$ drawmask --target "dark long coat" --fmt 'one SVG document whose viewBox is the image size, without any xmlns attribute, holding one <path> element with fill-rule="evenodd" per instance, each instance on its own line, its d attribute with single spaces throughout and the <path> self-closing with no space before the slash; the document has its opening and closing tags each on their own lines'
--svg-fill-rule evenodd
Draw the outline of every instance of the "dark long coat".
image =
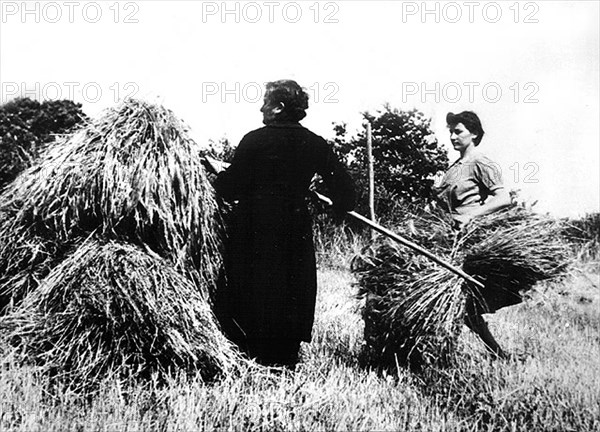
<svg viewBox="0 0 600 432">
<path fill-rule="evenodd" d="M 306 198 L 312 177 L 316 172 L 324 178 L 337 210 L 350 210 L 354 204 L 353 182 L 324 139 L 298 124 L 289 122 L 272 124 L 247 134 L 240 143 L 229 168 L 217 177 L 215 188 L 224 199 L 237 202 L 229 225 L 226 258 L 227 288 L 221 293 L 219 302 L 225 307 L 225 330 L 235 339 L 290 339 L 310 341 L 316 300 L 316 269 L 311 220 L 306 204 Z"/>
</svg>

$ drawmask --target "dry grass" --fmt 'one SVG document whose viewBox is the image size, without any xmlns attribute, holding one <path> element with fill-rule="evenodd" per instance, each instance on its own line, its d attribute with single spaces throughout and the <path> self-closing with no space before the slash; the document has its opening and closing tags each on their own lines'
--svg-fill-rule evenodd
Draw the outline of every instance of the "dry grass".
<svg viewBox="0 0 600 432">
<path fill-rule="evenodd" d="M 92 153 L 83 156 L 57 150 L 45 160 L 59 163 L 33 168 L 16 182 L 26 193 L 13 186 L 0 199 L 0 287 L 10 296 L 17 311 L 3 318 L 20 350 L 10 348 L 5 331 L 0 338 L 0 430 L 106 430 L 133 431 L 146 430 L 487 430 L 528 431 L 598 430 L 600 426 L 600 371 L 596 353 L 600 350 L 597 273 L 535 287 L 528 302 L 492 316 L 492 330 L 509 350 L 527 354 L 506 362 L 491 359 L 469 332 L 450 331 L 455 356 L 444 369 L 432 364 L 416 376 L 401 367 L 392 374 L 363 365 L 359 358 L 364 346 L 360 310 L 351 275 L 345 270 L 320 272 L 319 307 L 312 344 L 303 346 L 303 359 L 296 372 L 267 370 L 247 361 L 238 363 L 215 327 L 208 306 L 208 292 L 218 267 L 218 227 L 215 223 L 211 189 L 196 193 L 180 182 L 192 174 L 192 188 L 204 183 L 203 170 L 195 156 L 186 156 L 192 145 L 177 125 L 172 133 L 164 133 L 175 121 L 163 122 L 162 109 L 131 101 L 120 108 L 132 123 L 122 123 L 112 110 L 104 118 L 115 127 L 87 126 L 70 145 Z M 447 303 L 430 286 L 452 282 L 416 257 L 396 266 L 422 266 L 431 278 L 411 284 L 411 293 L 403 293 L 410 326 L 426 331 L 452 317 L 457 294 Z M 443 229 L 426 232 L 417 228 L 427 220 L 413 220 L 416 242 L 452 253 L 453 241 Z M 182 159 L 163 153 L 173 142 Z M 143 381 L 122 379 L 131 373 L 148 377 Z M 37 184 L 31 173 L 55 183 Z M 22 363 L 24 355 L 38 360 L 40 364 Z M 234 369 L 214 383 L 206 379 Z M 430 322 L 422 309 L 437 311 Z M 72 384 L 94 381 L 93 389 Z M 192 263 L 201 269 L 198 275 L 190 275 Z M 394 260 L 407 256 L 391 250 Z M 23 293 L 12 292 L 13 286 L 23 286 Z M 391 317 L 401 316 L 394 299 L 395 308 Z M 198 173 L 181 174 L 194 167 Z"/>
<path fill-rule="evenodd" d="M 485 284 L 485 290 L 500 293 L 526 292 L 540 281 L 554 278 L 563 274 L 572 260 L 569 247 L 561 235 L 564 229 L 562 221 L 546 216 L 527 212 L 519 208 L 514 208 L 473 220 L 459 237 L 453 251 L 453 255 L 467 273 L 478 276 Z M 483 311 L 494 311 L 496 306 L 491 299 L 486 299 L 486 293 L 479 293 L 476 287 L 471 287 L 475 297 Z"/>
<path fill-rule="evenodd" d="M 210 305 L 222 263 L 221 252 L 222 223 L 215 194 L 203 167 L 198 148 L 188 135 L 187 128 L 172 112 L 161 106 L 128 99 L 70 134 L 59 138 L 40 158 L 37 163 L 19 176 L 0 196 L 0 311 L 3 315 L 2 325 L 11 329 L 10 341 L 25 361 L 39 365 L 56 382 L 77 390 L 87 389 L 105 376 L 123 377 L 156 375 L 162 379 L 170 373 L 199 371 L 205 380 L 228 373 L 239 359 L 215 322 Z"/>
<path fill-rule="evenodd" d="M 36 288 L 40 280 L 46 276 L 49 270 L 60 262 L 72 242 L 61 243 L 38 234 L 34 226 L 15 226 L 11 224 L 14 216 L 0 210 L 0 314 L 13 309 L 16 303 L 20 302 L 25 295 Z"/>
<path fill-rule="evenodd" d="M 156 375 L 163 378 L 171 372 L 184 373 L 200 372 L 202 377 L 207 380 L 230 373 L 240 361 L 238 354 L 220 331 L 208 302 L 191 282 L 166 260 L 153 253 L 125 244 L 88 240 L 78 247 L 75 252 L 53 269 L 36 290 L 29 295 L 14 312 L 2 318 L 0 326 L 10 331 L 9 336 L 25 361 L 38 365 L 56 379 L 74 389 L 89 388 L 106 376 L 113 375 L 118 378 Z"/>
<path fill-rule="evenodd" d="M 398 364 L 411 366 L 416 369 L 424 364 L 442 363 L 447 361 L 454 347 L 456 338 L 461 327 L 465 296 L 462 289 L 462 281 L 454 275 L 430 262 L 425 258 L 410 252 L 389 240 L 378 237 L 355 261 L 353 270 L 359 275 L 360 294 L 366 298 L 362 316 L 365 322 L 365 340 L 370 363 L 394 367 Z"/>
<path fill-rule="evenodd" d="M 451 361 L 459 329 L 463 323 L 468 304 L 472 304 L 481 313 L 493 311 L 508 304 L 506 293 L 519 295 L 531 289 L 537 282 L 557 277 L 565 271 L 569 261 L 569 249 L 559 235 L 562 229 L 559 222 L 548 217 L 532 214 L 516 208 L 475 219 L 460 233 L 455 233 L 447 221 L 433 214 L 408 218 L 403 227 L 403 235 L 422 245 L 486 284 L 484 292 L 409 250 L 381 237 L 376 238 L 355 260 L 353 268 L 359 278 L 360 292 L 366 299 L 363 315 L 365 320 L 365 335 L 371 361 L 375 364 L 394 367 L 398 364 L 419 368 L 425 365 L 447 365 Z"/>
<path fill-rule="evenodd" d="M 345 431 L 366 430 L 395 431 L 596 431 L 600 425 L 600 365 L 597 360 L 600 340 L 598 273 L 576 274 L 566 281 L 539 286 L 531 292 L 531 300 L 521 305 L 504 309 L 491 316 L 492 330 L 508 350 L 526 354 L 522 360 L 504 361 L 493 360 L 468 330 L 464 329 L 457 342 L 461 345 L 456 367 L 428 370 L 430 374 L 414 375 L 403 369 L 392 375 L 361 367 L 357 359 L 363 343 L 361 318 L 352 277 L 347 270 L 319 271 L 319 298 L 312 344 L 303 344 L 303 359 L 296 372 L 275 373 L 249 366 L 219 382 L 207 384 L 198 376 L 173 378 L 162 384 L 154 380 L 123 386 L 111 379 L 103 380 L 97 393 L 86 398 L 67 392 L 45 393 L 48 378 L 3 356 L 0 378 L 0 429 L 15 431 L 70 431 L 89 430 L 130 432 L 144 430 L 180 431 L 205 430 L 274 431 L 327 430 Z"/>
<path fill-rule="evenodd" d="M 203 168 L 197 146 L 188 136 L 186 126 L 170 111 L 163 107 L 129 99 L 116 108 L 109 110 L 74 133 L 60 138 L 41 157 L 38 164 L 25 171 L 0 196 L 0 282 L 0 292 L 4 300 L 0 307 L 5 307 L 11 299 L 15 304 L 36 286 L 27 276 L 32 273 L 40 277 L 47 274 L 65 252 L 65 246 L 94 232 L 103 238 L 146 245 L 188 273 L 207 295 L 214 285 L 221 264 L 220 243 L 220 219 L 214 193 Z"/>
</svg>

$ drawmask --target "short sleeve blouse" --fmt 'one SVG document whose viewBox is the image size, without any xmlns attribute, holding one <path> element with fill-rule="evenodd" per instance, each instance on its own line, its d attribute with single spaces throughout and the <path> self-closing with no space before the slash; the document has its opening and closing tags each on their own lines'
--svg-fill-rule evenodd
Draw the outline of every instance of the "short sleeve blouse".
<svg viewBox="0 0 600 432">
<path fill-rule="evenodd" d="M 484 155 L 476 152 L 467 159 L 460 159 L 450 166 L 441 181 L 439 186 L 434 189 L 439 203 L 452 213 L 465 214 L 471 209 L 484 203 L 489 195 L 504 187 L 502 179 L 500 166 Z"/>
</svg>

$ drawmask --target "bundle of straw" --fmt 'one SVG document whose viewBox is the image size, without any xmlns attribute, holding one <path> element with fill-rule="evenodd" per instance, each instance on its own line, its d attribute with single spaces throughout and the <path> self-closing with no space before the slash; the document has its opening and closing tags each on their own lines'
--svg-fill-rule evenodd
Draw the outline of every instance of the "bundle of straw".
<svg viewBox="0 0 600 432">
<path fill-rule="evenodd" d="M 0 308 L 5 308 L 10 301 L 16 303 L 29 291 L 35 288 L 36 282 L 29 279 L 30 273 L 42 278 L 56 263 L 54 258 L 69 251 L 67 246 L 93 232 L 104 238 L 146 245 L 188 274 L 208 298 L 221 267 L 220 240 L 221 224 L 214 192 L 203 168 L 198 150 L 188 135 L 186 126 L 170 111 L 160 106 L 134 100 L 127 100 L 116 108 L 107 110 L 100 118 L 92 121 L 72 134 L 59 138 L 41 157 L 38 163 L 21 174 L 0 196 L 0 215 L 8 215 L 0 222 Z M 48 259 L 34 258 L 40 248 Z"/>
<path fill-rule="evenodd" d="M 427 259 L 404 249 L 399 244 L 378 236 L 353 262 L 353 270 L 358 273 L 360 286 L 359 295 L 364 296 L 363 318 L 365 325 L 364 334 L 370 362 L 391 366 L 399 364 L 418 368 L 424 364 L 432 364 L 447 357 L 451 353 L 460 330 L 460 318 L 464 312 L 464 294 L 461 280 L 451 273 L 438 267 Z"/>
<path fill-rule="evenodd" d="M 40 280 L 46 275 L 50 268 L 59 263 L 62 257 L 64 249 L 68 249 L 68 245 L 61 245 L 56 242 L 38 235 L 32 227 L 24 226 L 17 226 L 12 231 L 8 228 L 11 220 L 7 213 L 0 213 L 0 309 L 12 309 L 15 301 L 18 302 L 28 292 L 35 288 Z"/>
<path fill-rule="evenodd" d="M 24 300 L 17 310 L 2 319 L 2 326 L 11 329 L 11 340 L 17 341 L 22 355 L 40 364 L 55 376 L 63 378 L 74 388 L 87 388 L 109 374 L 146 376 L 153 373 L 161 375 L 174 371 L 192 372 L 199 370 L 205 379 L 211 379 L 221 374 L 230 372 L 238 360 L 238 356 L 230 343 L 220 332 L 210 306 L 191 281 L 175 269 L 170 262 L 142 248 L 110 241 L 106 242 L 90 239 L 81 244 L 72 254 L 50 272 L 37 289 Z"/>
<path fill-rule="evenodd" d="M 466 313 L 487 313 L 521 301 L 521 295 L 539 281 L 561 276 L 569 262 L 568 246 L 560 240 L 561 223 L 549 217 L 530 213 L 518 208 L 511 209 L 475 219 L 463 231 L 456 233 L 444 218 L 420 215 L 409 217 L 401 232 L 417 243 L 425 244 L 440 257 L 454 264 L 484 283 L 485 289 L 481 292 L 475 287 L 413 252 L 380 237 L 375 239 L 354 261 L 353 268 L 358 277 L 361 295 L 365 297 L 363 316 L 365 323 L 365 339 L 371 361 L 384 365 L 394 366 L 398 363 L 415 367 L 433 363 L 443 364 L 450 359 Z M 418 222 L 419 232 L 414 221 Z"/>
<path fill-rule="evenodd" d="M 229 372 L 238 360 L 236 352 L 220 331 L 209 303 L 221 268 L 220 244 L 222 223 L 214 191 L 206 175 L 196 144 L 188 137 L 186 126 L 164 107 L 133 100 L 128 100 L 69 135 L 59 138 L 40 158 L 37 163 L 19 176 L 0 196 L 0 308 L 5 315 L 0 322 L 9 332 L 13 346 L 28 359 L 35 360 L 56 377 L 65 378 L 69 385 L 85 387 L 104 376 L 114 373 L 141 375 L 182 371 L 199 372 L 207 379 Z"/>
<path fill-rule="evenodd" d="M 475 287 L 471 287 L 471 294 L 477 310 L 481 313 L 494 312 L 499 308 L 521 302 L 521 296 L 540 281 L 555 278 L 564 274 L 571 260 L 569 247 L 560 234 L 564 229 L 562 221 L 546 216 L 532 213 L 520 208 L 510 208 L 472 221 L 457 239 L 453 253 L 456 261 L 462 261 L 464 270 L 468 273 L 477 276 L 485 285 L 485 290 L 481 292 Z"/>
</svg>

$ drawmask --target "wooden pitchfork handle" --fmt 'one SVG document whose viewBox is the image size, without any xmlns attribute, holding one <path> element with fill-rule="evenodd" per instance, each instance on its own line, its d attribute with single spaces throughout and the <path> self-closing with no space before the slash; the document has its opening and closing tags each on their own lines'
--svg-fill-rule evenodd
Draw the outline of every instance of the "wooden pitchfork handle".
<svg viewBox="0 0 600 432">
<path fill-rule="evenodd" d="M 455 267 L 418 245 L 406 239 L 384 227 L 353 211 L 348 211 L 347 214 L 367 225 L 372 229 L 386 236 L 411 249 L 433 261 L 481 289 L 486 287 L 480 282 L 460 269 Z M 329 198 L 315 191 L 315 195 L 322 201 L 330 205 L 334 204 Z"/>
<path fill-rule="evenodd" d="M 346 212 L 354 218 L 367 225 L 372 229 L 392 239 L 409 248 L 426 257 L 469 282 L 481 289 L 485 288 L 483 284 L 472 277 L 460 269 L 455 267 L 418 245 L 402 237 L 365 217 L 353 211 Z M 213 172 L 217 173 L 223 169 L 227 168 L 230 164 L 205 156 L 203 160 L 212 170 Z M 331 199 L 315 191 L 314 192 L 318 199 L 329 205 L 333 205 Z"/>
</svg>

